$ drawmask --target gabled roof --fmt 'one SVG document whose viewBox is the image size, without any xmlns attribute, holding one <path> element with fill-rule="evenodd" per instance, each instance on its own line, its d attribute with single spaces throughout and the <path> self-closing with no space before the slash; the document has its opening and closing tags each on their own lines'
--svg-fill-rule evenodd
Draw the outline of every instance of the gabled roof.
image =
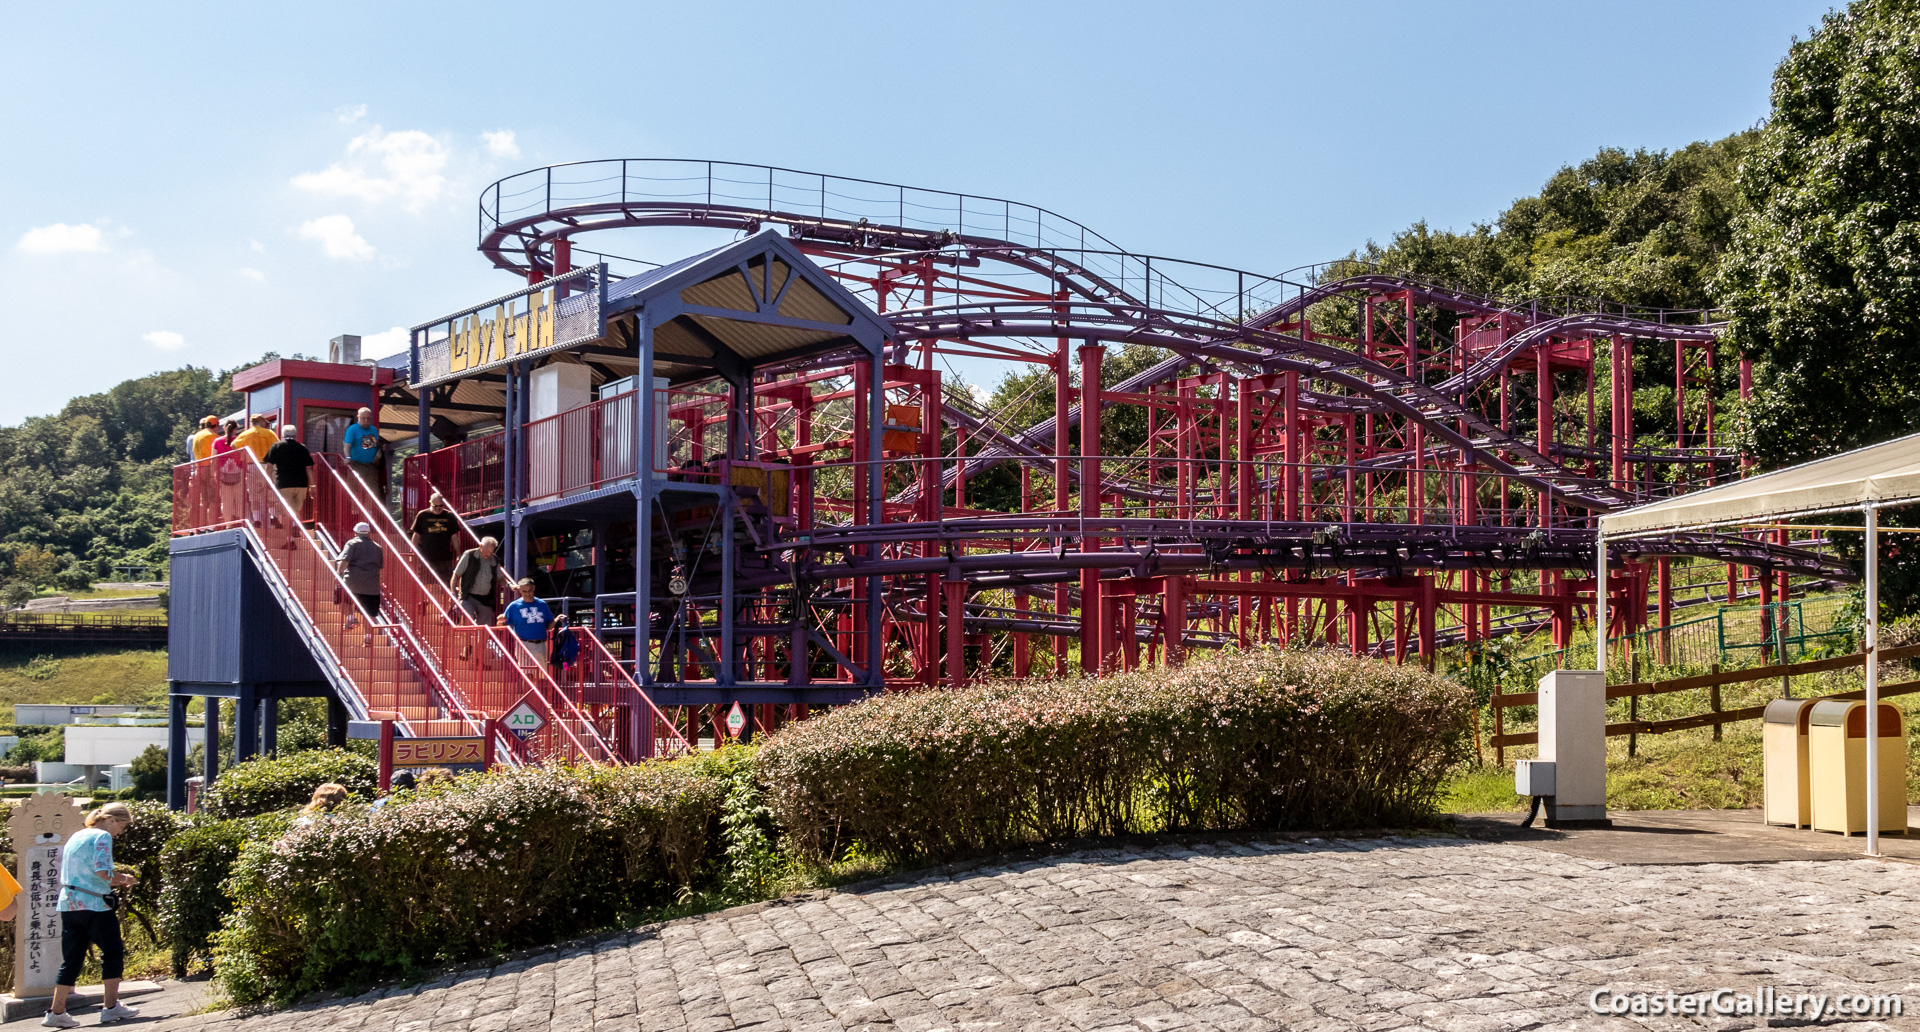
<svg viewBox="0 0 1920 1032">
<path fill-rule="evenodd" d="M 756 368 L 819 353 L 855 347 L 877 354 L 892 327 L 777 232 L 766 231 L 612 284 L 607 289 L 606 315 L 610 319 L 639 309 L 653 330 L 656 374 L 676 380 L 709 375 L 718 367 Z"/>
<path fill-rule="evenodd" d="M 1920 434 L 1916 434 L 1600 517 L 1601 533 L 1610 536 L 1763 522 L 1872 505 L 1888 506 L 1920 502 Z"/>
</svg>

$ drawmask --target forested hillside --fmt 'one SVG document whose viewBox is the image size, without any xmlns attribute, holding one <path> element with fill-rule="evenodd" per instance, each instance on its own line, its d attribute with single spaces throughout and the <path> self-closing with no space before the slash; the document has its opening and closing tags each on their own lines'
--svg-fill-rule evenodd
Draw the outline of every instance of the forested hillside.
<svg viewBox="0 0 1920 1032">
<path fill-rule="evenodd" d="M 195 420 L 206 415 L 230 413 L 242 403 L 230 389 L 231 373 L 188 367 L 125 381 L 106 392 L 74 398 L 56 415 L 30 418 L 15 427 L 0 427 L 0 591 L 15 596 L 45 587 L 80 588 L 94 580 L 110 578 L 115 562 L 164 563 L 170 516 L 170 467 L 181 460 L 185 438 Z"/>
</svg>

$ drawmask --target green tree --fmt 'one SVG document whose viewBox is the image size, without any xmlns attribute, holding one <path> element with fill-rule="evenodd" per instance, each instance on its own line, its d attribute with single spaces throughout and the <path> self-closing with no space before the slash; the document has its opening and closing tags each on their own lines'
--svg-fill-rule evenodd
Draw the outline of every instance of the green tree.
<svg viewBox="0 0 1920 1032">
<path fill-rule="evenodd" d="M 1715 284 L 1732 317 L 1730 340 L 1754 360 L 1755 392 L 1743 429 L 1744 443 L 1765 465 L 1787 464 L 1888 438 L 1920 428 L 1920 194 L 1920 6 L 1910 0 L 1862 0 L 1828 15 L 1810 38 L 1795 43 L 1774 74 L 1771 116 L 1739 174 L 1746 211 L 1735 219 L 1733 239 Z"/>
<path fill-rule="evenodd" d="M 135 799 L 161 799 L 165 795 L 167 775 L 167 752 L 158 746 L 150 745 L 131 761 L 130 770 Z"/>
</svg>

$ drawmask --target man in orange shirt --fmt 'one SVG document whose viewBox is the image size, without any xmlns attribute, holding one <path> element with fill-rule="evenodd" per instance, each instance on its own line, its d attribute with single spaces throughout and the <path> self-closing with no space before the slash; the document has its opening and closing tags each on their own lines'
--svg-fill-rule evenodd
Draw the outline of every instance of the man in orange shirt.
<svg viewBox="0 0 1920 1032">
<path fill-rule="evenodd" d="M 252 415 L 250 427 L 235 438 L 235 444 L 250 449 L 257 460 L 264 461 L 267 451 L 279 442 L 279 436 L 275 434 L 271 428 L 271 417 L 266 414 Z"/>
</svg>

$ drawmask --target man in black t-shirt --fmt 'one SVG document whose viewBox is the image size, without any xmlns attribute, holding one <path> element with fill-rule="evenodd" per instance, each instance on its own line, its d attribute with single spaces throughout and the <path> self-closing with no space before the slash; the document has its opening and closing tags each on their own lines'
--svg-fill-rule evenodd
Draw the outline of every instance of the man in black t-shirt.
<svg viewBox="0 0 1920 1032">
<path fill-rule="evenodd" d="M 297 440 L 297 428 L 288 423 L 281 428 L 282 438 L 267 450 L 263 461 L 274 468 L 276 486 L 298 519 L 305 521 L 305 507 L 309 492 L 309 469 L 315 464 L 310 451 Z"/>
<path fill-rule="evenodd" d="M 417 513 L 410 529 L 412 542 L 417 552 L 435 573 L 438 583 L 445 584 L 450 580 L 453 561 L 453 544 L 459 530 L 458 518 L 449 510 L 443 497 L 437 491 L 431 495 L 429 507 Z"/>
</svg>

